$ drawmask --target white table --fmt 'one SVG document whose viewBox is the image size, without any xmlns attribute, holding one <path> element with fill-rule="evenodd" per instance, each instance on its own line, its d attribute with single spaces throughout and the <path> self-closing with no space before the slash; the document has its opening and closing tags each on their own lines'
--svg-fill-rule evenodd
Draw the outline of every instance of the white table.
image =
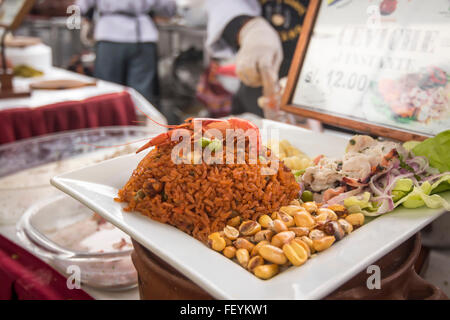
<svg viewBox="0 0 450 320">
<path fill-rule="evenodd" d="M 167 123 L 165 117 L 149 102 L 139 93 L 134 89 L 106 81 L 98 80 L 96 86 L 65 90 L 36 90 L 32 91 L 31 96 L 24 98 L 4 99 L 0 100 L 0 110 L 19 108 L 24 107 L 35 108 L 46 105 L 68 101 L 79 101 L 96 96 L 113 93 L 127 91 L 130 95 L 135 105 L 153 119 L 163 123 Z M 46 70 L 44 76 L 33 78 L 26 78 L 14 77 L 14 84 L 16 88 L 27 88 L 31 83 L 46 80 L 56 80 L 60 79 L 77 80 L 87 82 L 95 81 L 95 79 L 66 70 L 52 67 L 51 69 Z"/>
<path fill-rule="evenodd" d="M 166 119 L 156 108 L 134 89 L 98 79 L 96 87 L 88 87 L 66 90 L 39 90 L 33 91 L 30 97 L 0 100 L 0 110 L 25 107 L 34 108 L 50 104 L 68 101 L 78 101 L 100 95 L 127 91 L 130 95 L 135 105 L 153 119 L 161 123 L 167 124 Z M 16 77 L 13 84 L 18 87 L 27 87 L 33 82 L 45 80 L 70 79 L 90 82 L 95 80 L 95 79 L 62 69 L 53 67 L 45 72 L 45 76 L 33 78 L 22 78 Z M 84 286 L 83 289 L 96 299 L 119 299 L 123 300 L 132 299 L 139 299 L 139 293 L 137 288 L 125 291 L 110 291 L 100 290 Z M 21 245 L 16 233 L 15 225 L 0 225 L 0 234 Z M 141 113 L 137 110 L 137 114 Z"/>
</svg>

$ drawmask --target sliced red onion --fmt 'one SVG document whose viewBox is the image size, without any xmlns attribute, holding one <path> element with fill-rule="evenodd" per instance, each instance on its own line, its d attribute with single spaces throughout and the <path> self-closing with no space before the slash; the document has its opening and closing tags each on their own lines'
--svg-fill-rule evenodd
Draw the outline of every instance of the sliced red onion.
<svg viewBox="0 0 450 320">
<path fill-rule="evenodd" d="M 414 176 L 414 174 L 412 173 L 407 173 L 409 174 L 405 174 L 397 176 L 393 179 L 391 183 L 387 186 L 385 191 L 386 193 L 390 191 L 395 187 L 395 183 L 400 179 L 405 178 L 409 178 Z"/>
<path fill-rule="evenodd" d="M 381 174 L 373 176 L 370 180 L 369 185 L 369 186 L 373 193 L 378 196 L 383 194 L 383 192 L 375 185 L 374 180 L 378 178 Z"/>
<path fill-rule="evenodd" d="M 367 212 L 366 215 L 371 216 L 377 216 L 391 211 L 395 209 L 394 204 L 392 199 L 388 197 L 384 200 L 382 202 L 380 206 L 376 212 Z"/>
<path fill-rule="evenodd" d="M 444 172 L 444 173 L 431 176 L 421 179 L 424 181 L 429 181 L 436 180 L 446 175 L 450 175 L 450 171 L 448 172 Z"/>
<path fill-rule="evenodd" d="M 332 198 L 328 200 L 327 204 L 329 205 L 340 204 L 347 198 L 355 195 L 361 193 L 362 189 L 362 187 L 359 187 L 359 188 L 343 193 Z"/>
<path fill-rule="evenodd" d="M 409 159 L 408 159 L 404 162 L 409 165 L 414 171 L 417 175 L 422 173 L 423 172 L 429 167 L 429 163 L 427 158 L 422 156 L 416 156 L 416 157 Z"/>
</svg>

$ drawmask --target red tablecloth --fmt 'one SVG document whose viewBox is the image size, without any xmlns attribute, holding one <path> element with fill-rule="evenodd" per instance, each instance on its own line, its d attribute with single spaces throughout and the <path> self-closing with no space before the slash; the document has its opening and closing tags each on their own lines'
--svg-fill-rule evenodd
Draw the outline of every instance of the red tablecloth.
<svg viewBox="0 0 450 320">
<path fill-rule="evenodd" d="M 126 92 L 102 95 L 79 101 L 70 101 L 34 108 L 25 108 L 9 109 L 0 111 L 0 144 L 12 142 L 22 139 L 60 131 L 99 127 L 103 126 L 128 125 L 136 125 L 136 115 L 134 105 L 130 95 Z"/>
<path fill-rule="evenodd" d="M 0 300 L 65 300 L 69 299 L 74 300 L 90 300 L 93 298 L 80 289 L 68 289 L 65 278 L 51 267 L 22 248 L 0 235 Z"/>
</svg>

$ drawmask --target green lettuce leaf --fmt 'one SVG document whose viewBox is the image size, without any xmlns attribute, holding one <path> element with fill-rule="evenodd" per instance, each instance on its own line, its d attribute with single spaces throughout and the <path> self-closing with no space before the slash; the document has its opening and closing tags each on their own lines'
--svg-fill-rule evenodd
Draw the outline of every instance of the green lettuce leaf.
<svg viewBox="0 0 450 320">
<path fill-rule="evenodd" d="M 377 207 L 374 203 L 370 201 L 372 195 L 368 192 L 364 192 L 362 195 L 354 196 L 349 197 L 344 200 L 344 205 L 348 210 L 351 213 L 361 212 L 366 213 L 376 212 L 378 208 Z"/>
<path fill-rule="evenodd" d="M 412 150 L 413 153 L 418 156 L 424 156 L 428 159 L 431 166 L 438 169 L 442 173 L 450 171 L 450 129 L 440 133 L 434 137 L 430 138 L 415 146 Z"/>
<path fill-rule="evenodd" d="M 432 189 L 431 194 L 439 193 L 442 192 L 450 190 L 450 173 L 449 175 L 445 175 L 442 177 L 432 185 Z"/>
<path fill-rule="evenodd" d="M 404 178 L 406 179 L 399 179 L 396 183 L 392 191 L 392 196 L 393 196 L 392 200 L 395 202 L 399 200 L 408 194 L 413 188 L 413 181 L 410 179 Z"/>
<path fill-rule="evenodd" d="M 413 191 L 412 191 L 407 195 L 397 202 L 395 204 L 395 208 L 401 204 L 407 208 L 417 208 L 421 207 L 425 205 L 429 208 L 433 208 L 434 209 L 443 207 L 447 210 L 450 210 L 450 205 L 445 199 L 440 196 L 436 194 L 430 195 L 432 189 L 432 185 L 428 182 L 424 182 L 420 187 L 414 187 Z"/>
<path fill-rule="evenodd" d="M 412 140 L 413 141 L 408 141 L 403 144 L 403 147 L 408 151 L 410 151 L 415 147 L 421 143 L 420 141 L 416 141 Z"/>
</svg>

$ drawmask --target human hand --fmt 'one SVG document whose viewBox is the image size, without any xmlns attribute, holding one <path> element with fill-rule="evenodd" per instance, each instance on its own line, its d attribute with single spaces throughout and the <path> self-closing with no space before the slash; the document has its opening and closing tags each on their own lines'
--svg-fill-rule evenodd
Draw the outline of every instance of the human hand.
<svg viewBox="0 0 450 320">
<path fill-rule="evenodd" d="M 263 73 L 270 78 L 278 80 L 278 72 L 283 59 L 283 53 L 281 41 L 277 32 L 265 19 L 261 17 L 250 19 L 241 29 L 239 35 L 239 42 L 240 48 L 237 54 L 236 61 L 236 72 L 240 80 L 249 87 L 259 87 L 263 85 L 264 79 Z"/>
</svg>

